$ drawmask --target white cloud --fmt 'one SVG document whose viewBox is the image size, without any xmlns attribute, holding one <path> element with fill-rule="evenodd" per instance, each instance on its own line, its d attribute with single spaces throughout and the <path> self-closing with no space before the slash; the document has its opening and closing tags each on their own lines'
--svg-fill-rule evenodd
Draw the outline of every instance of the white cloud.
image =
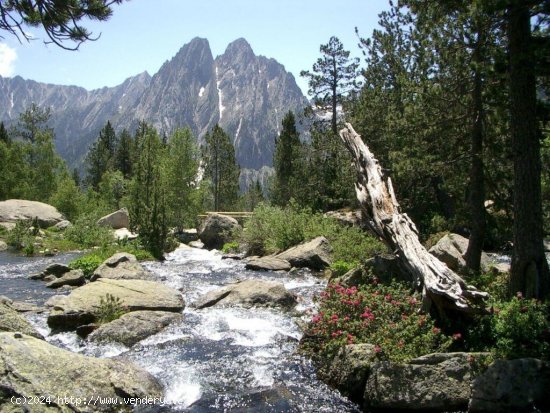
<svg viewBox="0 0 550 413">
<path fill-rule="evenodd" d="M 13 75 L 15 70 L 15 65 L 14 65 L 16 58 L 17 60 L 17 55 L 16 50 L 10 47 L 5 44 L 0 43 L 0 76 L 9 77 Z"/>
</svg>

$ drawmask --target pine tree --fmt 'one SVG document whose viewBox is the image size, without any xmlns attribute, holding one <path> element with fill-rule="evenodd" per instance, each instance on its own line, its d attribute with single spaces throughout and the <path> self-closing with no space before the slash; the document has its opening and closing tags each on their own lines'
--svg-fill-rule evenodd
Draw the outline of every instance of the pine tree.
<svg viewBox="0 0 550 413">
<path fill-rule="evenodd" d="M 540 148 L 541 136 L 536 113 L 536 80 L 534 47 L 531 29 L 531 11 L 528 2 L 521 0 L 509 0 L 506 19 L 507 26 L 509 59 L 511 127 L 512 135 L 512 148 L 514 156 L 514 244 L 510 282 L 510 294 L 520 292 L 529 297 L 546 298 L 550 296 L 550 273 L 543 246 L 543 230 L 541 188 L 541 153 Z M 538 2 L 542 7 L 543 1 L 533 2 L 533 6 Z"/>
<path fill-rule="evenodd" d="M 331 113 L 331 129 L 333 134 L 337 136 L 337 114 L 338 106 L 342 104 L 347 94 L 357 87 L 356 80 L 358 75 L 359 59 L 349 59 L 350 52 L 345 50 L 340 40 L 336 37 L 332 36 L 327 44 L 320 46 L 320 51 L 322 55 L 313 66 L 313 72 L 307 71 L 303 71 L 299 74 L 308 79 L 309 90 L 308 94 L 313 96 L 315 105 L 323 109 L 330 109 Z"/>
<path fill-rule="evenodd" d="M 87 175 L 85 180 L 88 186 L 96 190 L 98 189 L 103 174 L 108 170 L 113 168 L 115 148 L 117 147 L 117 141 L 116 134 L 109 120 L 101 130 L 98 139 L 90 148 L 86 157 L 87 171 L 86 169 Z"/>
<path fill-rule="evenodd" d="M 163 150 L 161 141 L 156 130 L 144 122 L 140 122 L 136 135 L 136 161 L 133 166 L 134 176 L 130 188 L 130 220 L 132 228 L 138 232 L 145 247 L 158 259 L 162 259 L 168 231 L 166 216 L 165 196 L 161 168 Z"/>
<path fill-rule="evenodd" d="M 32 144 L 36 142 L 37 134 L 41 131 L 49 131 L 53 133 L 53 131 L 46 126 L 51 116 L 51 108 L 48 107 L 43 109 L 33 102 L 24 112 L 19 115 L 18 123 L 16 129 L 16 134 L 26 141 Z"/>
<path fill-rule="evenodd" d="M 0 141 L 6 143 L 6 144 L 10 142 L 10 138 L 8 133 L 3 122 L 0 122 Z"/>
<path fill-rule="evenodd" d="M 215 211 L 228 211 L 236 206 L 238 199 L 240 169 L 236 162 L 234 147 L 230 140 L 229 136 L 219 125 L 215 125 L 213 129 L 205 136 L 206 146 L 206 150 L 204 159 L 206 166 L 206 176 L 210 179 L 212 187 L 213 203 L 213 207 Z"/>
<path fill-rule="evenodd" d="M 125 179 L 131 178 L 132 174 L 132 138 L 129 132 L 125 128 L 119 135 L 118 141 L 115 152 L 114 161 L 114 168 L 122 173 Z"/>
<path fill-rule="evenodd" d="M 297 198 L 299 191 L 299 187 L 305 183 L 301 182 L 302 169 L 302 158 L 303 152 L 299 134 L 296 128 L 295 117 L 290 110 L 283 119 L 282 124 L 282 130 L 275 143 L 275 150 L 273 163 L 275 172 L 271 194 L 272 202 L 277 205 L 284 206 L 289 202 L 291 198 Z"/>
<path fill-rule="evenodd" d="M 198 168 L 199 164 L 199 154 L 196 139 L 189 128 L 177 129 L 171 136 L 167 144 L 167 153 L 164 160 L 164 168 L 166 195 L 166 201 L 168 213 L 168 222 L 171 227 L 176 227 L 179 231 L 193 224 L 199 208 L 196 192 Z"/>
</svg>

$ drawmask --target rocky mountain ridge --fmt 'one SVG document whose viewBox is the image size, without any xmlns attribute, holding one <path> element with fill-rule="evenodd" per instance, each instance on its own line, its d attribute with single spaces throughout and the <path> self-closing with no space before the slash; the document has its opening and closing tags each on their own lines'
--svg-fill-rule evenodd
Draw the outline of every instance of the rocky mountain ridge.
<svg viewBox="0 0 550 413">
<path fill-rule="evenodd" d="M 52 115 L 51 123 L 56 135 L 56 146 L 61 156 L 73 166 L 79 166 L 89 146 L 97 137 L 100 130 L 109 119 L 118 132 L 125 128 L 133 133 L 140 119 L 152 124 L 161 132 L 169 134 L 177 127 L 189 126 L 202 143 L 205 134 L 217 123 L 233 138 L 237 161 L 243 169 L 242 184 L 258 177 L 266 177 L 265 169 L 271 167 L 275 139 L 279 131 L 283 116 L 288 110 L 299 111 L 308 103 L 292 76 L 277 60 L 255 55 L 245 38 L 230 43 L 222 55 L 214 58 L 207 39 L 196 38 L 185 45 L 152 76 L 145 72 L 129 78 L 119 85 L 88 91 L 82 87 L 53 85 L 26 80 L 18 76 L 11 78 L 0 78 L 0 120 L 8 124 L 15 122 L 19 114 L 33 102 L 42 107 L 50 107 Z"/>
</svg>

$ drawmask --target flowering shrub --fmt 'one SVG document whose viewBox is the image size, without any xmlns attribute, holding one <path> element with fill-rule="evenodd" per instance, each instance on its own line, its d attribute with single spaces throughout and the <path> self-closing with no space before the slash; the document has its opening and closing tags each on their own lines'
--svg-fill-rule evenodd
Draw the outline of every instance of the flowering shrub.
<svg viewBox="0 0 550 413">
<path fill-rule="evenodd" d="M 420 304 L 418 296 L 410 293 L 409 289 L 397 283 L 389 286 L 381 285 L 374 278 L 371 283 L 360 287 L 346 288 L 337 284 L 330 284 L 319 298 L 319 311 L 311 320 L 302 343 L 303 349 L 324 359 L 333 357 L 342 345 L 357 343 L 372 343 L 380 358 L 395 361 L 405 361 L 435 351 L 443 351 L 449 347 L 453 340 L 461 340 L 461 335 L 457 333 L 454 337 L 446 337 L 428 315 L 419 313 Z"/>
<path fill-rule="evenodd" d="M 494 306 L 492 324 L 495 340 L 495 353 L 497 358 L 513 358 L 534 357 L 546 359 L 550 359 L 550 327 L 548 307 L 537 300 L 524 298 L 519 294 L 510 301 Z"/>
</svg>

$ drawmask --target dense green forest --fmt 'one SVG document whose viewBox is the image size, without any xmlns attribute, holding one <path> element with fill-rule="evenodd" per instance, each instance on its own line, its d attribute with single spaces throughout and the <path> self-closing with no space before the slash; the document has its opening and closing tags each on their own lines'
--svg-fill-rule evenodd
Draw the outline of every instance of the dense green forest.
<svg viewBox="0 0 550 413">
<path fill-rule="evenodd" d="M 308 80 L 311 105 L 299 113 L 286 112 L 278 136 L 274 136 L 273 175 L 263 188 L 258 180 L 245 189 L 239 187 L 239 169 L 230 135 L 217 124 L 200 140 L 185 124 L 165 136 L 144 120 L 134 131 L 117 131 L 107 122 L 88 151 L 81 171 L 71 171 L 56 153 L 54 131 L 47 126 L 51 110 L 31 105 L 9 129 L 0 123 L 0 200 L 19 198 L 51 203 L 75 224 L 65 234 L 70 246 L 103 247 L 73 265 L 90 273 L 112 253 L 113 238 L 95 225 L 98 218 L 125 206 L 129 211 L 131 227 L 140 237 L 130 246 L 142 258 L 160 258 L 175 246 L 175 235 L 198 225 L 197 216 L 207 211 L 255 211 L 223 249 L 261 256 L 276 253 L 323 235 L 331 245 L 333 260 L 326 274 L 329 284 L 317 299 L 317 312 L 305 328 L 300 348 L 321 365 L 334 359 L 346 344 L 370 344 L 376 358 L 401 363 L 432 352 L 485 352 L 470 367 L 484 370 L 494 358 L 550 358 L 550 273 L 543 241 L 550 231 L 550 43 L 549 2 L 516 0 L 435 1 L 401 0 L 379 15 L 379 27 L 368 38 L 356 28 L 363 59 L 354 58 L 336 36 L 320 46 L 318 60 L 300 74 Z M 391 178 L 398 206 L 415 222 L 423 252 L 448 233 L 458 233 L 469 239 L 460 276 L 451 271 L 455 285 L 480 292 L 482 304 L 468 302 L 461 308 L 443 305 L 448 295 L 426 309 L 426 279 L 399 279 L 400 267 L 392 267 L 389 275 L 376 273 L 371 258 L 388 254 L 402 265 L 409 258 L 398 248 L 390 252 L 383 231 L 368 232 L 364 226 L 344 226 L 324 214 L 329 211 L 348 212 L 360 208 L 355 191 L 356 171 L 338 131 L 350 122 L 379 162 L 384 178 Z M 481 268 L 482 251 L 491 250 L 511 256 L 510 269 Z M 23 230 L 17 226 L 11 233 L 1 232 L 14 245 L 25 249 Z M 348 274 L 355 283 L 339 283 Z"/>
</svg>

